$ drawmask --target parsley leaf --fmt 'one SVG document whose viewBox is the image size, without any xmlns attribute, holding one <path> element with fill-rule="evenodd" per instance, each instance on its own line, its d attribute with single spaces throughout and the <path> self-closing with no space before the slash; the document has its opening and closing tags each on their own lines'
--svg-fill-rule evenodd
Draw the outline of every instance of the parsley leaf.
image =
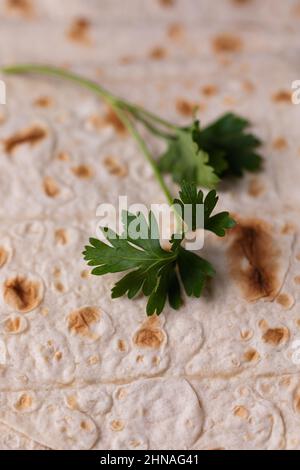
<svg viewBox="0 0 300 470">
<path fill-rule="evenodd" d="M 166 151 L 160 158 L 158 165 L 161 171 L 167 173 L 171 173 L 175 182 L 180 183 L 184 180 L 197 183 L 198 185 L 210 188 L 214 188 L 219 181 L 219 177 L 217 176 L 213 167 L 209 165 L 209 155 L 199 147 L 198 142 L 200 131 L 199 126 L 199 122 L 195 121 L 189 128 L 177 128 L 174 138 L 168 140 L 168 147 Z"/>
<path fill-rule="evenodd" d="M 261 141 L 251 133 L 247 133 L 246 130 L 250 125 L 249 121 L 239 116 L 232 113 L 227 113 L 196 134 L 196 141 L 199 147 L 209 154 L 209 163 L 214 169 L 217 175 L 222 176 L 227 172 L 239 176 L 243 175 L 244 170 L 255 171 L 260 169 L 262 162 L 262 157 L 255 150 L 261 145 Z"/>
<path fill-rule="evenodd" d="M 181 214 L 185 215 L 184 207 L 191 204 L 191 210 L 189 213 L 191 221 L 184 218 L 184 221 L 187 225 L 189 230 L 195 231 L 198 228 L 203 228 L 212 232 L 221 237 L 225 236 L 226 230 L 233 228 L 236 224 L 234 220 L 230 216 L 228 212 L 221 212 L 211 217 L 211 215 L 218 201 L 218 197 L 215 190 L 210 191 L 205 198 L 203 193 L 201 190 L 197 191 L 196 185 L 185 182 L 183 182 L 179 193 L 180 199 L 175 199 L 174 204 L 178 205 L 181 209 Z M 202 203 L 204 206 L 204 221 L 201 220 L 201 217 L 197 217 L 197 211 Z"/>
<path fill-rule="evenodd" d="M 123 211 L 123 219 L 124 231 L 120 236 L 108 228 L 102 228 L 108 244 L 93 238 L 89 239 L 91 245 L 85 246 L 84 257 L 89 266 L 95 266 L 91 273 L 97 275 L 128 271 L 114 286 L 112 290 L 112 297 L 116 298 L 125 295 L 131 299 L 141 292 L 148 297 L 146 315 L 161 314 L 168 298 L 170 306 L 174 309 L 179 309 L 183 302 L 181 288 L 182 284 L 187 296 L 200 297 L 206 280 L 214 275 L 214 270 L 210 263 L 193 252 L 188 251 L 181 246 L 184 234 L 179 238 L 172 235 L 170 252 L 161 247 L 159 239 L 159 230 L 154 214 L 150 211 L 147 218 L 141 213 L 133 214 Z M 222 237 L 227 228 L 231 228 L 234 222 L 226 212 L 210 217 L 217 202 L 217 197 L 215 191 L 211 191 L 204 200 L 202 191 L 197 192 L 196 184 L 184 183 L 181 187 L 180 198 L 173 201 L 184 207 L 185 203 L 195 205 L 204 203 L 204 227 Z M 195 228 L 195 221 L 191 223 Z"/>
</svg>

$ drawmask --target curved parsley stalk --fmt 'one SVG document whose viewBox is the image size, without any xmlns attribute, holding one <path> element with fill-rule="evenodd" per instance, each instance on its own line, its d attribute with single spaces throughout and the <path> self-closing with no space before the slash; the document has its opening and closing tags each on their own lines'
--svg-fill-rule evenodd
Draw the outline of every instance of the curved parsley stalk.
<svg viewBox="0 0 300 470">
<path fill-rule="evenodd" d="M 228 117 L 224 117 L 202 132 L 196 120 L 190 127 L 181 128 L 140 107 L 117 97 L 96 83 L 64 69 L 49 66 L 25 64 L 2 68 L 1 71 L 9 74 L 34 73 L 56 76 L 76 83 L 96 93 L 111 107 L 135 140 L 145 158 L 152 168 L 154 175 L 170 205 L 174 203 L 183 209 L 185 204 L 190 204 L 195 209 L 186 230 L 195 230 L 199 228 L 195 216 L 197 205 L 204 204 L 204 229 L 209 230 L 221 237 L 236 224 L 227 211 L 211 216 L 218 200 L 215 190 L 210 191 L 205 199 L 201 190 L 197 192 L 196 183 L 210 188 L 216 185 L 223 173 L 229 169 L 235 169 L 237 174 L 241 171 L 232 152 L 232 144 L 236 153 L 239 142 L 243 142 L 244 147 L 242 167 L 253 171 L 258 164 L 259 156 L 255 163 L 250 152 L 260 142 L 252 136 L 242 134 L 248 122 L 236 117 L 228 121 Z M 183 304 L 181 284 L 187 296 L 200 297 L 206 280 L 214 275 L 214 270 L 210 263 L 194 253 L 183 248 L 184 232 L 180 237 L 173 235 L 171 241 L 171 251 L 166 251 L 160 246 L 159 231 L 154 215 L 150 212 L 147 219 L 141 214 L 134 215 L 127 213 L 123 214 L 125 227 L 129 223 L 136 222 L 148 232 L 148 237 L 135 239 L 131 238 L 127 230 L 121 235 L 116 234 L 109 229 L 103 228 L 108 244 L 96 239 L 90 239 L 90 245 L 85 247 L 84 256 L 90 266 L 94 266 L 92 273 L 98 275 L 127 271 L 124 277 L 117 282 L 112 290 L 112 298 L 126 295 L 131 299 L 141 292 L 148 297 L 147 308 L 147 315 L 160 314 L 164 308 L 167 298 L 171 307 L 177 310 Z M 157 164 L 148 148 L 146 143 L 134 125 L 134 120 L 139 122 L 155 135 L 167 141 L 168 149 Z M 179 198 L 174 200 L 162 176 L 162 171 L 171 172 L 176 183 L 187 180 L 181 187 Z M 228 127 L 230 132 L 226 134 Z"/>
</svg>

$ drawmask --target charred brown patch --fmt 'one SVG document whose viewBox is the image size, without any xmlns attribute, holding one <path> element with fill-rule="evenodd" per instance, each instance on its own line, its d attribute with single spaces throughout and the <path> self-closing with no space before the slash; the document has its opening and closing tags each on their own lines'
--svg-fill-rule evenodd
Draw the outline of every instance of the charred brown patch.
<svg viewBox="0 0 300 470">
<path fill-rule="evenodd" d="M 164 47 L 160 46 L 156 46 L 152 48 L 149 53 L 149 57 L 154 60 L 163 60 L 167 55 L 166 49 Z"/>
<path fill-rule="evenodd" d="M 282 150 L 287 148 L 287 142 L 285 138 L 283 137 L 277 137 L 273 142 L 273 148 L 277 150 Z"/>
<path fill-rule="evenodd" d="M 125 352 L 127 348 L 126 343 L 124 340 L 120 339 L 119 339 L 117 344 L 118 346 L 119 351 L 124 352 Z"/>
<path fill-rule="evenodd" d="M 33 8 L 32 1 L 30 0 L 6 0 L 6 7 L 9 12 L 15 13 L 21 16 L 28 17 L 32 16 L 33 12 Z"/>
<path fill-rule="evenodd" d="M 18 398 L 18 399 L 14 405 L 15 409 L 19 411 L 23 411 L 31 407 L 33 402 L 32 397 L 29 395 L 25 393 Z"/>
<path fill-rule="evenodd" d="M 91 24 L 89 20 L 86 18 L 80 17 L 82 18 L 76 18 L 72 23 L 68 31 L 67 32 L 68 37 L 73 41 L 84 45 L 91 45 L 90 30 Z"/>
<path fill-rule="evenodd" d="M 109 155 L 107 156 L 106 156 L 104 160 L 104 164 L 106 168 L 109 173 L 115 176 L 121 177 L 125 177 L 127 175 L 128 171 L 127 167 L 120 163 L 116 157 Z"/>
<path fill-rule="evenodd" d="M 241 51 L 243 47 L 243 43 L 242 39 L 238 36 L 234 35 L 230 33 L 223 33 L 218 35 L 214 38 L 212 42 L 212 46 L 215 52 L 220 53 L 234 53 L 239 52 Z"/>
<path fill-rule="evenodd" d="M 86 336 L 90 334 L 90 325 L 99 321 L 100 317 L 100 313 L 98 309 L 94 307 L 83 307 L 71 312 L 68 318 L 68 328 L 72 333 L 77 335 Z"/>
<path fill-rule="evenodd" d="M 247 362 L 256 362 L 260 359 L 260 355 L 257 350 L 253 349 L 248 349 L 244 354 L 244 360 Z"/>
<path fill-rule="evenodd" d="M 89 179 L 93 176 L 93 172 L 91 168 L 88 166 L 84 164 L 82 164 L 72 168 L 72 170 L 73 174 L 79 178 L 84 179 Z"/>
<path fill-rule="evenodd" d="M 150 348 L 157 349 L 161 346 L 165 339 L 165 335 L 163 331 L 159 327 L 159 323 L 157 317 L 153 317 L 148 320 L 143 324 L 142 328 L 137 331 L 134 336 L 133 341 L 136 346 L 143 348 Z"/>
<path fill-rule="evenodd" d="M 54 235 L 55 238 L 55 242 L 60 245 L 65 245 L 68 243 L 69 239 L 67 231 L 65 229 L 59 228 L 60 229 L 56 229 Z"/>
<path fill-rule="evenodd" d="M 210 97 L 214 96 L 218 93 L 218 89 L 216 85 L 211 84 L 207 84 L 202 87 L 201 91 L 205 97 Z"/>
<path fill-rule="evenodd" d="M 184 36 L 185 29 L 183 25 L 179 23 L 173 23 L 169 25 L 167 30 L 167 34 L 170 39 L 174 41 L 180 41 Z"/>
<path fill-rule="evenodd" d="M 60 189 L 57 183 L 54 178 L 50 177 L 51 176 L 46 176 L 43 181 L 43 187 L 44 191 L 47 196 L 52 198 L 57 197 L 60 193 Z"/>
<path fill-rule="evenodd" d="M 247 79 L 242 82 L 242 86 L 245 92 L 249 93 L 253 93 L 255 89 L 255 84 L 254 86 L 253 82 Z"/>
<path fill-rule="evenodd" d="M 264 193 L 265 189 L 265 188 L 262 182 L 258 178 L 254 178 L 250 180 L 248 188 L 248 194 L 253 197 L 258 197 Z"/>
<path fill-rule="evenodd" d="M 45 129 L 39 126 L 32 126 L 32 127 L 20 131 L 8 138 L 3 141 L 4 151 L 8 154 L 12 154 L 15 149 L 19 146 L 24 144 L 28 144 L 33 145 L 46 137 L 47 133 Z"/>
<path fill-rule="evenodd" d="M 280 287 L 280 283 L 278 277 L 279 257 L 281 253 L 274 240 L 272 234 L 272 229 L 265 223 L 259 220 L 250 220 L 246 221 L 241 221 L 231 233 L 234 239 L 228 251 L 231 275 L 239 285 L 245 298 L 249 301 L 254 301 L 261 298 L 274 299 Z"/>
<path fill-rule="evenodd" d="M 184 116 L 192 116 L 194 112 L 196 107 L 195 103 L 193 103 L 185 99 L 179 98 L 181 99 L 177 99 L 176 104 L 176 109 L 178 113 Z"/>
<path fill-rule="evenodd" d="M 122 122 L 116 114 L 112 109 L 108 109 L 103 119 L 103 124 L 112 126 L 117 133 L 123 135 L 127 132 L 126 128 Z"/>
<path fill-rule="evenodd" d="M 271 345 L 276 346 L 282 343 L 287 341 L 289 337 L 289 330 L 285 327 L 279 327 L 277 328 L 271 328 L 266 331 L 265 332 L 262 337 L 263 341 Z"/>
<path fill-rule="evenodd" d="M 16 277 L 6 280 L 4 284 L 3 293 L 3 297 L 5 302 L 10 306 L 18 311 L 25 313 L 30 311 L 37 307 L 40 303 L 42 299 L 41 290 L 41 285 L 37 282 L 31 280 L 23 276 L 16 276 Z"/>
<path fill-rule="evenodd" d="M 276 302 L 280 305 L 285 309 L 287 310 L 293 307 L 293 306 L 295 302 L 294 298 L 289 294 L 285 293 L 280 293 L 276 299 Z"/>
<path fill-rule="evenodd" d="M 236 416 L 242 419 L 246 419 L 248 418 L 250 413 L 249 413 L 248 409 L 241 405 L 240 406 L 238 405 L 233 409 L 233 413 L 235 417 Z"/>
<path fill-rule="evenodd" d="M 292 103 L 291 99 L 292 97 L 292 95 L 290 91 L 288 90 L 279 90 L 272 95 L 272 100 L 277 103 Z"/>
<path fill-rule="evenodd" d="M 42 96 L 38 98 L 33 102 L 34 106 L 42 108 L 48 108 L 52 106 L 53 105 L 53 101 L 51 97 L 46 96 Z"/>
</svg>

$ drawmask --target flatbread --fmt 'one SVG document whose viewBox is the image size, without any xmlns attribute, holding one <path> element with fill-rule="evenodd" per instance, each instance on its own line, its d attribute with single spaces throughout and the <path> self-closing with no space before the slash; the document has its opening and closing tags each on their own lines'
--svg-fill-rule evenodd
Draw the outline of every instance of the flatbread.
<svg viewBox="0 0 300 470">
<path fill-rule="evenodd" d="M 69 83 L 45 77 L 3 77 L 7 87 L 7 105 L 1 107 L 0 146 L 0 223 L 0 420 L 3 424 L 2 448 L 103 449 L 209 449 L 267 449 L 300 448 L 297 431 L 299 409 L 297 343 L 299 339 L 300 227 L 298 219 L 300 198 L 298 183 L 300 177 L 298 131 L 299 107 L 290 103 L 291 84 L 297 77 L 297 50 L 291 46 L 297 37 L 297 1 L 222 1 L 216 11 L 207 0 L 167 2 L 129 0 L 125 17 L 118 2 L 101 2 L 101 16 L 98 2 L 65 1 L 26 1 L 22 7 L 13 7 L 11 2 L 2 2 L 0 13 L 6 20 L 0 32 L 0 51 L 3 62 L 45 61 L 45 48 L 41 40 L 46 34 L 53 39 L 47 50 L 47 62 L 60 65 L 64 62 L 78 72 L 102 83 L 105 87 L 183 125 L 190 120 L 194 103 L 199 105 L 199 116 L 204 125 L 229 109 L 250 119 L 256 132 L 263 141 L 264 171 L 220 184 L 220 209 L 230 210 L 240 223 L 224 240 L 207 234 L 202 255 L 211 261 L 217 272 L 200 299 L 187 299 L 183 308 L 176 313 L 167 306 L 160 317 L 146 318 L 144 298 L 111 300 L 110 290 L 119 275 L 91 276 L 80 254 L 89 237 L 94 236 L 99 219 L 95 214 L 99 203 L 117 204 L 119 195 L 128 195 L 128 204 L 166 202 L 150 170 L 133 142 L 108 108 L 93 95 Z M 164 148 L 148 134 L 144 134 L 156 155 Z M 24 40 L 16 41 L 16 27 Z"/>
</svg>

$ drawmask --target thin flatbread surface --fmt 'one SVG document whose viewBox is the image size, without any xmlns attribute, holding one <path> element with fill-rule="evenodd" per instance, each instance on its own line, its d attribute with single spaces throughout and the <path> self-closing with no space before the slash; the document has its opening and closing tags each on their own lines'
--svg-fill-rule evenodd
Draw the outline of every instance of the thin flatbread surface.
<svg viewBox="0 0 300 470">
<path fill-rule="evenodd" d="M 205 124 L 228 110 L 247 116 L 263 143 L 264 166 L 262 172 L 220 185 L 220 209 L 230 210 L 240 223 L 223 241 L 207 235 L 203 252 L 218 271 L 200 300 L 188 299 L 178 313 L 167 307 L 160 317 L 146 318 L 144 298 L 110 300 L 110 290 L 118 275 L 91 277 L 80 252 L 99 222 L 95 212 L 100 202 L 117 205 L 119 195 L 128 195 L 128 203 L 165 203 L 148 166 L 114 115 L 96 97 L 68 83 L 41 77 L 4 77 L 7 88 L 7 104 L 0 109 L 0 146 L 0 411 L 1 431 L 0 448 L 33 449 L 45 448 L 58 449 L 299 449 L 300 390 L 298 349 L 300 336 L 299 297 L 300 274 L 299 107 L 291 103 L 291 84 L 297 77 L 299 3 L 295 1 L 221 1 L 217 10 L 207 1 L 127 1 L 126 16 L 119 2 L 47 1 L 1 2 L 0 16 L 5 20 L 0 33 L 0 52 L 3 63 L 31 61 L 64 64 L 123 96 L 183 125 L 191 120 L 194 105 L 198 105 L 200 120 Z M 163 149 L 149 135 L 145 137 L 156 155 Z M 51 48 L 41 40 L 48 34 L 52 39 Z M 17 41 L 16 28 L 23 37 Z"/>
</svg>

